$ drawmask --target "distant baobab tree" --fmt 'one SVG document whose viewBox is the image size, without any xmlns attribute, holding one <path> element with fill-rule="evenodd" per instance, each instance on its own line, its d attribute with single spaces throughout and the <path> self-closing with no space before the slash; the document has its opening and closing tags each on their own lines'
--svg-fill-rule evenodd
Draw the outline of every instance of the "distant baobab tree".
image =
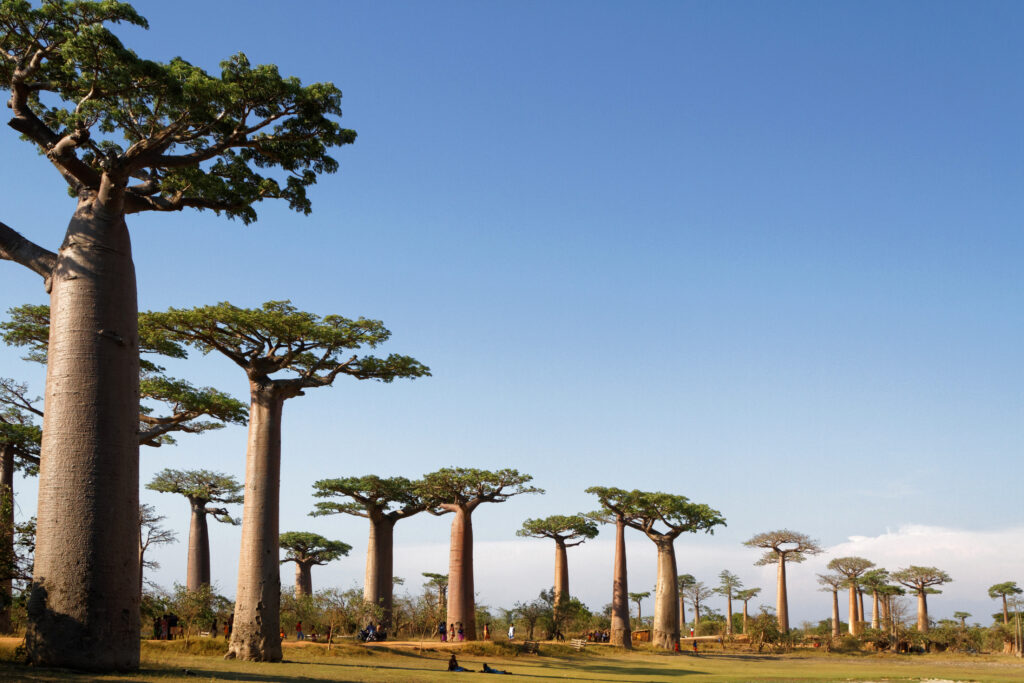
<svg viewBox="0 0 1024 683">
<path fill-rule="evenodd" d="M 899 570 L 892 573 L 892 579 L 898 583 L 915 591 L 918 601 L 917 631 L 926 632 L 929 627 L 927 603 L 927 593 L 941 593 L 934 586 L 952 582 L 952 578 L 944 571 L 933 567 L 912 566 Z"/>
<path fill-rule="evenodd" d="M 759 533 L 744 543 L 745 546 L 764 549 L 765 553 L 754 565 L 777 564 L 777 619 L 779 627 L 784 633 L 789 631 L 788 601 L 786 571 L 786 564 L 804 562 L 808 556 L 819 554 L 822 550 L 818 542 L 805 534 L 785 529 Z"/>
<path fill-rule="evenodd" d="M 743 602 L 743 633 L 748 635 L 748 602 L 759 594 L 762 589 L 757 587 L 740 590 L 736 593 L 734 597 Z"/>
<path fill-rule="evenodd" d="M 353 546 L 340 541 L 329 540 L 318 534 L 307 532 L 287 532 L 279 534 L 280 548 L 286 551 L 285 558 L 280 560 L 281 564 L 292 562 L 296 564 L 294 594 L 296 598 L 309 597 L 313 595 L 311 572 L 312 567 L 326 564 L 348 554 Z"/>
<path fill-rule="evenodd" d="M 856 635 L 862 632 L 862 624 L 859 617 L 858 602 L 858 584 L 860 576 L 876 565 L 872 562 L 862 557 L 851 556 L 833 559 L 828 563 L 827 568 L 842 575 L 849 590 L 849 621 L 848 630 L 851 635 Z"/>
<path fill-rule="evenodd" d="M 726 635 L 733 635 L 733 629 L 732 600 L 736 591 L 742 588 L 743 584 L 739 577 L 727 570 L 723 570 L 719 575 L 720 583 L 718 587 L 713 590 L 718 593 L 726 597 L 727 601 L 726 622 Z"/>
<path fill-rule="evenodd" d="M 1002 604 L 1003 624 L 1009 624 L 1009 617 L 1007 601 L 1008 596 L 1018 595 L 1024 592 L 1014 581 L 1008 581 L 991 586 L 988 590 L 988 594 L 990 598 L 995 599 L 1001 598 Z"/>
</svg>

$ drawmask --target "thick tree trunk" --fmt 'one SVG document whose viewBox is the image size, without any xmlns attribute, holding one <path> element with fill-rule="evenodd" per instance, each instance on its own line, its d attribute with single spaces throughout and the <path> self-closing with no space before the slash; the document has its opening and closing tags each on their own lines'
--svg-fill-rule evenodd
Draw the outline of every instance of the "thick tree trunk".
<svg viewBox="0 0 1024 683">
<path fill-rule="evenodd" d="M 382 624 L 386 627 L 391 625 L 393 604 L 393 536 L 396 520 L 383 516 L 371 516 L 364 587 L 364 600 L 383 609 Z"/>
<path fill-rule="evenodd" d="M 280 633 L 279 510 L 279 499 L 282 410 L 284 399 L 273 385 L 262 388 L 251 381 L 251 400 L 243 511 L 242 533 L 234 621 L 228 656 L 251 661 L 280 661 L 282 657 Z"/>
<path fill-rule="evenodd" d="M 879 629 L 879 599 L 877 591 L 873 590 L 872 593 L 872 622 L 871 628 L 875 630 Z"/>
<path fill-rule="evenodd" d="M 831 628 L 832 637 L 838 639 L 840 635 L 839 605 L 838 598 L 838 590 L 833 588 L 832 593 L 832 630 Z"/>
<path fill-rule="evenodd" d="M 672 539 L 656 541 L 658 554 L 657 577 L 652 641 L 655 646 L 673 651 L 679 642 L 680 633 L 678 626 L 678 591 L 676 558 Z"/>
<path fill-rule="evenodd" d="M 94 670 L 130 670 L 139 665 L 139 632 L 138 547 L 139 540 L 138 455 L 139 356 L 136 289 L 129 234 L 122 216 L 113 218 L 96 216 L 90 200 L 81 200 L 69 226 L 52 278 L 50 331 L 38 504 L 37 541 L 26 644 L 30 661 L 35 665 Z"/>
<path fill-rule="evenodd" d="M 789 629 L 788 608 L 788 601 L 785 560 L 785 554 L 781 553 L 777 553 L 778 557 L 777 580 L 777 620 L 780 630 L 784 633 L 788 633 Z"/>
<path fill-rule="evenodd" d="M 311 570 L 312 564 L 304 562 L 295 562 L 295 583 L 294 594 L 297 599 L 305 597 L 311 597 L 313 593 L 311 578 Z"/>
<path fill-rule="evenodd" d="M 462 623 L 466 640 L 476 640 L 475 619 L 475 598 L 473 568 L 473 544 L 471 510 L 459 506 L 455 511 L 451 532 L 447 619 L 450 624 Z"/>
<path fill-rule="evenodd" d="M 555 553 L 554 596 L 554 611 L 557 622 L 570 598 L 569 587 L 569 577 L 567 559 L 567 549 L 563 540 L 555 539 L 556 547 Z"/>
<path fill-rule="evenodd" d="M 211 580 L 211 573 L 209 539 L 206 500 L 190 500 L 191 506 L 191 517 L 188 554 L 186 587 L 190 591 L 199 590 L 203 584 L 209 585 Z"/>
<path fill-rule="evenodd" d="M 10 570 L 14 569 L 15 561 L 14 538 L 14 495 L 13 484 L 14 462 L 14 446 L 7 444 L 0 444 L 0 553 L 5 569 L 0 577 L 0 633 L 6 634 L 12 632 L 12 614 L 13 580 Z"/>
<path fill-rule="evenodd" d="M 888 596 L 882 595 L 879 601 L 880 611 L 881 617 L 880 617 L 882 625 L 888 623 L 889 617 L 889 609 Z"/>
<path fill-rule="evenodd" d="M 856 587 L 851 583 L 849 590 L 849 619 L 848 632 L 852 635 L 856 635 L 859 633 L 858 620 L 858 604 Z"/>
<path fill-rule="evenodd" d="M 925 592 L 922 590 L 918 592 L 918 607 L 917 630 L 921 632 L 927 632 L 929 629 L 927 604 Z"/>
<path fill-rule="evenodd" d="M 621 519 L 617 519 L 616 526 L 616 541 L 613 574 L 613 588 L 610 643 L 615 646 L 631 649 L 631 633 L 629 611 L 628 582 L 626 554 L 624 535 L 625 525 Z"/>
</svg>

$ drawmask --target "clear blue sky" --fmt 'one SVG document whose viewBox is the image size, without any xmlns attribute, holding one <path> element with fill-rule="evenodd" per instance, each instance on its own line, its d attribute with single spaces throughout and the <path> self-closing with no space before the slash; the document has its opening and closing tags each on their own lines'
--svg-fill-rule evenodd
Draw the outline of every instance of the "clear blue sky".
<svg viewBox="0 0 1024 683">
<path fill-rule="evenodd" d="M 121 33 L 146 58 L 183 57 L 210 69 L 237 50 L 307 81 L 332 80 L 344 90 L 344 124 L 359 131 L 357 144 L 340 151 L 341 172 L 319 181 L 310 218 L 267 204 L 252 227 L 197 213 L 132 217 L 141 309 L 228 301 L 243 306 L 286 297 L 307 311 L 379 318 L 394 332 L 389 350 L 412 354 L 433 368 L 434 378 L 385 386 L 345 381 L 288 403 L 285 412 L 282 530 L 308 528 L 366 549 L 362 520 L 307 518 L 312 480 L 365 473 L 416 475 L 444 466 L 517 467 L 549 494 L 479 509 L 475 536 L 482 544 L 508 542 L 524 518 L 592 509 L 585 487 L 600 484 L 677 492 L 721 510 L 730 525 L 711 538 L 687 539 L 678 564 L 717 547 L 702 578 L 709 584 L 723 567 L 771 587 L 739 543 L 759 531 L 791 526 L 831 546 L 917 524 L 1023 540 L 1019 493 L 1024 439 L 1021 286 L 1024 161 L 1023 6 L 1018 3 L 358 2 L 137 2 L 152 30 Z M 0 219 L 56 250 L 72 207 L 53 171 L 9 130 L 0 136 L 4 196 Z M 244 473 L 245 430 L 235 428 L 142 454 L 143 478 L 168 465 Z M 398 572 L 444 571 L 448 520 L 424 517 L 399 525 L 396 543 L 434 547 L 408 552 Z M 493 605 L 529 599 L 551 582 L 547 546 L 523 539 L 542 571 L 515 579 L 478 576 L 481 599 Z M 245 397 L 245 377 L 225 359 L 211 357 L 171 370 Z M 0 264 L 0 304 L 46 301 L 38 277 L 12 264 Z M 238 531 L 218 530 L 214 573 L 224 592 L 233 593 Z M 611 597 L 604 567 L 574 574 L 574 591 L 596 609 Z M 798 619 L 829 616 L 807 571 Z M 984 614 L 988 584 L 1024 577 L 980 574 L 962 585 Z M 185 500 L 145 493 L 188 536 Z M 0 375 L 42 379 L 12 351 L 0 349 Z M 163 584 L 184 578 L 184 547 L 161 554 Z M 330 582 L 362 581 L 356 554 L 321 575 Z M 637 535 L 629 553 L 653 567 L 653 546 Z M 885 566 L 942 563 L 908 555 Z M 21 513 L 31 514 L 32 483 L 25 483 Z"/>
</svg>

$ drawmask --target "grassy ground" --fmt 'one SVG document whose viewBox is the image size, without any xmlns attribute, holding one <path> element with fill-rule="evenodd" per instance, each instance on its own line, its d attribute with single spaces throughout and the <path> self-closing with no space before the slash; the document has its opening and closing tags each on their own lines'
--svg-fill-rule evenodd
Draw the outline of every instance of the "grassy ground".
<svg viewBox="0 0 1024 683">
<path fill-rule="evenodd" d="M 378 644 L 367 647 L 347 643 L 328 652 L 323 645 L 285 643 L 285 662 L 272 664 L 230 661 L 222 659 L 223 643 L 202 642 L 189 654 L 180 642 L 144 642 L 140 671 L 118 675 L 79 674 L 61 670 L 30 668 L 15 661 L 16 640 L 0 642 L 0 680 L 44 682 L 57 681 L 119 681 L 142 682 L 200 681 L 243 681 L 255 683 L 296 683 L 300 681 L 431 682 L 457 677 L 461 680 L 489 680 L 493 677 L 480 673 L 449 674 L 446 670 L 447 659 L 454 650 L 463 666 L 479 671 L 483 662 L 533 682 L 575 680 L 593 681 L 712 682 L 769 681 L 982 681 L 1005 682 L 1024 680 L 1024 661 L 1004 656 L 889 655 L 839 655 L 809 650 L 787 655 L 758 655 L 712 648 L 698 656 L 642 651 L 627 654 L 605 646 L 590 646 L 581 654 L 567 647 L 542 643 L 540 655 L 516 655 L 500 644 L 465 643 L 445 646 L 435 643 Z"/>
</svg>

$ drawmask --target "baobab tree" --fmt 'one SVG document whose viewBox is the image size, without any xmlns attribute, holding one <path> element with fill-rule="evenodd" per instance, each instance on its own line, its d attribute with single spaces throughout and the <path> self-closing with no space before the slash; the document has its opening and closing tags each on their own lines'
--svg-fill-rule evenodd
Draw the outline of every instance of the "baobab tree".
<svg viewBox="0 0 1024 683">
<path fill-rule="evenodd" d="M 880 608 L 879 589 L 888 584 L 889 578 L 889 572 L 882 568 L 877 568 L 867 571 L 860 579 L 859 584 L 862 589 L 871 590 L 872 602 L 871 629 L 880 629 Z M 863 609 L 861 609 L 861 615 L 863 618 Z"/>
<path fill-rule="evenodd" d="M 1024 592 L 1013 580 L 989 586 L 988 593 L 989 597 L 993 599 L 1002 599 L 1002 607 L 1003 621 L 1004 625 L 1009 625 L 1009 616 L 1007 600 L 1008 596 L 1018 595 Z"/>
<path fill-rule="evenodd" d="M 703 582 L 698 581 L 689 585 L 686 590 L 687 594 L 691 601 L 694 607 L 694 634 L 697 635 L 701 618 L 701 606 L 705 600 L 713 595 L 717 591 L 706 586 Z"/>
<path fill-rule="evenodd" d="M 953 615 L 954 619 L 959 619 L 961 623 L 961 629 L 966 629 L 966 625 L 965 620 L 973 615 L 969 612 L 961 611 L 956 611 Z"/>
<path fill-rule="evenodd" d="M 492 471 L 455 467 L 442 469 L 425 475 L 417 487 L 418 492 L 428 503 L 428 511 L 439 510 L 439 513 L 454 513 L 451 532 L 447 618 L 450 623 L 462 622 L 466 640 L 476 640 L 475 593 L 474 589 L 472 513 L 483 503 L 503 503 L 513 496 L 530 493 L 543 493 L 542 489 L 527 485 L 533 477 L 511 469 Z"/>
<path fill-rule="evenodd" d="M 648 590 L 644 592 L 632 592 L 628 594 L 631 601 L 636 603 L 638 611 L 637 622 L 638 628 L 643 628 L 642 615 L 642 600 L 649 598 L 651 594 Z"/>
<path fill-rule="evenodd" d="M 428 579 L 427 583 L 423 584 L 426 589 L 432 587 L 437 591 L 438 597 L 437 607 L 439 616 L 444 615 L 446 609 L 449 578 L 447 574 L 424 572 L 421 575 Z"/>
<path fill-rule="evenodd" d="M 602 506 L 613 511 L 617 508 L 622 509 L 625 525 L 643 532 L 657 547 L 658 564 L 652 642 L 659 647 L 672 650 L 679 644 L 679 636 L 677 569 L 674 542 L 682 533 L 713 532 L 716 526 L 725 525 L 725 521 L 717 511 L 704 504 L 692 503 L 685 496 L 656 492 L 631 491 L 627 492 L 612 488 L 592 487 L 587 491 L 599 496 Z"/>
<path fill-rule="evenodd" d="M 191 512 L 186 580 L 186 590 L 195 591 L 211 583 L 211 564 L 208 523 L 207 517 L 212 516 L 219 522 L 235 525 L 239 523 L 225 507 L 210 507 L 210 504 L 239 504 L 243 502 L 242 487 L 233 476 L 207 470 L 186 470 L 165 469 L 155 475 L 145 488 L 156 491 L 181 495 L 188 500 Z"/>
<path fill-rule="evenodd" d="M 417 492 L 416 483 L 404 477 L 383 478 L 375 475 L 318 480 L 313 486 L 315 498 L 337 497 L 350 499 L 344 502 L 318 501 L 311 515 L 346 514 L 366 518 L 369 523 L 369 536 L 364 586 L 364 601 L 383 609 L 382 624 L 390 627 L 393 605 L 393 548 L 394 528 L 398 521 L 403 520 L 427 509 L 427 504 Z"/>
<path fill-rule="evenodd" d="M 682 635 L 685 628 L 686 621 L 685 614 L 685 603 L 686 591 L 696 580 L 692 574 L 684 574 L 677 577 L 677 588 L 679 599 L 679 619 L 680 631 Z"/>
<path fill-rule="evenodd" d="M 10 127 L 36 148 L 61 176 L 77 203 L 59 250 L 53 253 L 0 222 L 0 259 L 14 261 L 40 276 L 51 298 L 52 324 L 40 476 L 38 534 L 26 644 L 29 660 L 36 664 L 96 670 L 136 669 L 139 661 L 139 595 L 135 590 L 137 570 L 138 447 L 137 434 L 139 373 L 136 283 L 126 216 L 146 211 L 212 210 L 248 223 L 257 219 L 253 205 L 265 199 L 283 199 L 296 211 L 311 211 L 305 188 L 339 165 L 327 152 L 355 140 L 355 133 L 338 126 L 341 92 L 331 84 L 302 85 L 298 79 L 282 77 L 274 66 L 253 67 L 241 53 L 223 63 L 220 76 L 212 76 L 178 57 L 164 63 L 141 59 L 106 27 L 117 22 L 145 28 L 148 23 L 127 3 L 50 0 L 35 8 L 28 2 L 0 3 L 0 88 L 9 91 Z M 80 472 L 97 473 L 83 480 Z"/>
<path fill-rule="evenodd" d="M 139 536 L 138 556 L 139 570 L 138 581 L 141 589 L 144 578 L 143 574 L 145 569 L 154 569 L 159 568 L 159 564 L 152 560 L 145 559 L 146 552 L 152 546 L 169 544 L 177 542 L 177 534 L 173 531 L 165 528 L 160 524 L 167 518 L 162 515 L 158 515 L 152 505 L 140 504 L 138 514 L 140 531 Z"/>
<path fill-rule="evenodd" d="M 383 359 L 372 356 L 343 356 L 362 347 L 373 348 L 387 341 L 391 334 L 381 322 L 362 318 L 352 320 L 336 315 L 321 316 L 299 311 L 287 301 L 271 301 L 256 309 L 243 309 L 226 302 L 216 305 L 140 315 L 140 320 L 174 342 L 189 345 L 205 353 L 217 350 L 241 368 L 248 376 L 250 391 L 249 427 L 239 571 L 233 628 L 227 656 L 256 661 L 280 661 L 280 585 L 278 561 L 278 533 L 282 415 L 285 401 L 303 395 L 306 389 L 330 386 L 339 375 L 386 382 L 429 375 L 429 369 L 411 357 L 392 354 Z"/>
<path fill-rule="evenodd" d="M 827 568 L 843 576 L 845 584 L 849 591 L 849 621 L 848 630 L 851 635 L 858 635 L 862 630 L 862 624 L 858 607 L 858 585 L 860 577 L 876 564 L 862 557 L 851 556 L 849 557 L 835 558 L 828 563 Z"/>
<path fill-rule="evenodd" d="M 733 635 L 732 600 L 736 591 L 742 588 L 742 582 L 737 575 L 732 573 L 727 570 L 723 570 L 719 575 L 720 585 L 713 590 L 727 598 L 726 627 L 726 635 Z"/>
<path fill-rule="evenodd" d="M 617 489 L 607 489 L 600 487 L 592 487 L 586 491 L 597 495 L 603 507 L 599 510 L 588 515 L 594 521 L 607 524 L 615 524 L 616 532 L 610 624 L 610 643 L 614 646 L 632 650 L 627 563 L 625 541 L 626 518 L 625 513 L 627 492 Z"/>
<path fill-rule="evenodd" d="M 799 563 L 805 561 L 808 556 L 819 554 L 822 550 L 818 542 L 805 534 L 785 529 L 759 533 L 747 541 L 743 545 L 762 549 L 766 551 L 754 566 L 777 564 L 777 619 L 779 627 L 783 632 L 789 632 L 788 603 L 786 568 L 787 563 Z"/>
<path fill-rule="evenodd" d="M 735 595 L 735 598 L 743 602 L 743 633 L 748 635 L 748 602 L 759 594 L 761 590 L 760 588 L 749 588 L 738 591 Z"/>
<path fill-rule="evenodd" d="M 577 546 L 598 535 L 598 529 L 595 523 L 580 513 L 572 516 L 553 515 L 543 519 L 528 519 L 524 521 L 521 529 L 516 532 L 519 537 L 546 538 L 555 541 L 555 549 L 553 610 L 556 624 L 570 598 L 569 587 L 569 576 L 567 558 L 567 548 Z"/>
<path fill-rule="evenodd" d="M 944 571 L 933 567 L 912 566 L 892 572 L 891 578 L 896 582 L 915 591 L 918 599 L 917 622 L 917 630 L 924 633 L 929 627 L 927 604 L 927 594 L 942 593 L 933 587 L 951 582 L 952 578 Z"/>
<path fill-rule="evenodd" d="M 296 598 L 309 597 L 313 595 L 311 572 L 312 567 L 326 564 L 348 554 L 353 546 L 340 541 L 329 540 L 318 534 L 307 532 L 284 532 L 279 537 L 281 549 L 287 551 L 280 563 L 294 562 L 296 564 L 294 594 Z"/>
<path fill-rule="evenodd" d="M 824 592 L 831 592 L 832 596 L 831 637 L 837 640 L 840 636 L 839 608 L 838 599 L 838 591 L 845 586 L 845 577 L 837 573 L 831 574 L 818 574 L 818 583 L 824 586 L 820 589 Z"/>
</svg>

